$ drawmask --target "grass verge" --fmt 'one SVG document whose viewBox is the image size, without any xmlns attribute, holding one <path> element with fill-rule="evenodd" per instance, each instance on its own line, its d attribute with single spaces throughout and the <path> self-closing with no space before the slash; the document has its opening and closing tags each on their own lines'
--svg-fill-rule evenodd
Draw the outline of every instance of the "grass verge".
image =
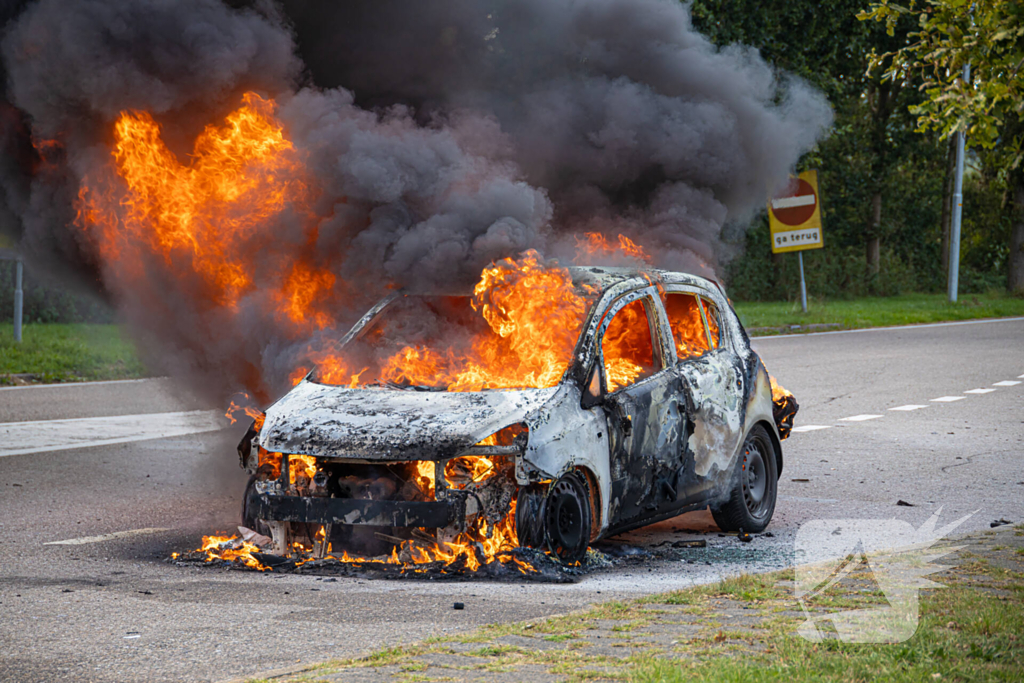
<svg viewBox="0 0 1024 683">
<path fill-rule="evenodd" d="M 752 336 L 793 332 L 818 331 L 814 329 L 852 329 L 986 318 L 1024 316 L 1024 299 L 1000 293 L 962 295 L 956 304 L 949 303 L 944 294 L 914 294 L 901 296 L 829 301 L 812 300 L 808 302 L 808 313 L 802 313 L 799 302 L 735 302 L 735 308 L 742 322 Z"/>
<path fill-rule="evenodd" d="M 23 339 L 21 343 L 14 342 L 12 325 L 6 324 L 0 327 L 0 384 L 12 384 L 19 380 L 43 382 L 125 379 L 144 377 L 148 374 L 138 357 L 133 343 L 126 338 L 119 326 L 98 324 L 26 324 L 23 329 Z"/>
<path fill-rule="evenodd" d="M 1024 525 L 999 531 L 982 533 L 956 541 L 967 550 L 941 561 L 952 565 L 932 577 L 945 587 L 922 589 L 917 631 L 905 641 L 888 644 L 852 643 L 837 639 L 828 619 L 817 621 L 825 639 L 813 643 L 795 633 L 807 614 L 793 596 L 794 570 L 733 578 L 720 583 L 633 600 L 602 603 L 577 613 L 529 622 L 488 625 L 468 634 L 435 638 L 413 645 L 394 647 L 363 657 L 335 661 L 273 679 L 280 682 L 476 681 L 500 674 L 501 680 L 628 681 L 636 683 L 775 681 L 784 678 L 792 683 L 835 681 L 858 683 L 878 680 L 927 683 L 938 681 L 1018 681 L 1024 679 L 1024 559 L 1017 551 L 1024 546 Z M 814 615 L 821 618 L 840 610 L 879 609 L 888 605 L 868 565 L 864 564 L 804 606 Z"/>
</svg>

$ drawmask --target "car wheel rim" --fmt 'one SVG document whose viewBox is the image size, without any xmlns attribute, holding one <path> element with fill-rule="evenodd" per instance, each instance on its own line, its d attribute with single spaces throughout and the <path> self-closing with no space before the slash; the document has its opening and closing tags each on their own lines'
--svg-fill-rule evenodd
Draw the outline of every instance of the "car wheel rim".
<svg viewBox="0 0 1024 683">
<path fill-rule="evenodd" d="M 744 457 L 743 478 L 743 495 L 748 510 L 754 518 L 763 516 L 768 503 L 768 473 L 762 447 L 755 439 L 746 444 Z"/>
<path fill-rule="evenodd" d="M 585 548 L 588 539 L 584 538 L 584 504 L 582 487 L 568 477 L 563 477 L 552 487 L 545 504 L 544 514 L 549 546 L 551 550 L 563 559 L 573 558 L 580 554 L 581 545 Z"/>
</svg>

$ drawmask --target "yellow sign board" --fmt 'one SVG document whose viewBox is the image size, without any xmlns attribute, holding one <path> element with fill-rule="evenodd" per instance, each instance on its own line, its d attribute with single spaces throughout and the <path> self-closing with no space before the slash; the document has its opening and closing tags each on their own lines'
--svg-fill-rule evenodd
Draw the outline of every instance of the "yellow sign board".
<svg viewBox="0 0 1024 683">
<path fill-rule="evenodd" d="M 778 253 L 823 248 L 823 235 L 817 175 L 816 169 L 801 173 L 791 181 L 783 192 L 769 201 L 768 209 L 773 253 Z"/>
</svg>

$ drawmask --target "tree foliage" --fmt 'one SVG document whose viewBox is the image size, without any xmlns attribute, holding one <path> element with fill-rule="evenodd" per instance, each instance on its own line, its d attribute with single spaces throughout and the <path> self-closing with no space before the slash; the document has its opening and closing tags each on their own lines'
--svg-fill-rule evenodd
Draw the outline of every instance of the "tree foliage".
<svg viewBox="0 0 1024 683">
<path fill-rule="evenodd" d="M 888 80 L 901 80 L 911 73 L 919 73 L 926 99 L 912 108 L 922 131 L 937 131 L 942 138 L 963 131 L 973 144 L 989 149 L 999 146 L 1004 150 L 1001 161 L 1007 170 L 1019 167 L 1022 160 L 1022 139 L 1020 122 L 1024 117 L 1024 4 L 1019 0 L 984 0 L 972 3 L 967 0 L 912 0 L 907 7 L 888 0 L 881 0 L 859 15 L 861 19 L 883 22 L 889 35 L 893 35 L 899 23 L 912 16 L 917 18 L 918 29 L 909 33 L 907 43 L 897 49 L 871 54 L 871 67 L 882 69 Z M 962 74 L 965 65 L 970 65 L 970 78 L 965 83 Z"/>
</svg>

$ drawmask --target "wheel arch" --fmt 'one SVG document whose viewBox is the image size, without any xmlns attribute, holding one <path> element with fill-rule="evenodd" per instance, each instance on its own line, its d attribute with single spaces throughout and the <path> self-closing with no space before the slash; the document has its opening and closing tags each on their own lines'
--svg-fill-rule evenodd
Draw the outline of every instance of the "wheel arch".
<svg viewBox="0 0 1024 683">
<path fill-rule="evenodd" d="M 763 425 L 767 432 L 772 443 L 776 455 L 777 475 L 780 476 L 783 470 L 783 459 L 781 441 L 778 435 L 776 425 L 772 422 L 762 419 L 749 429 L 744 439 L 744 443 L 755 425 Z"/>
<path fill-rule="evenodd" d="M 597 473 L 586 465 L 576 465 L 572 471 L 576 473 L 584 479 L 588 490 L 589 504 L 591 511 L 591 526 L 590 541 L 593 542 L 599 538 L 603 529 L 601 491 Z"/>
</svg>

